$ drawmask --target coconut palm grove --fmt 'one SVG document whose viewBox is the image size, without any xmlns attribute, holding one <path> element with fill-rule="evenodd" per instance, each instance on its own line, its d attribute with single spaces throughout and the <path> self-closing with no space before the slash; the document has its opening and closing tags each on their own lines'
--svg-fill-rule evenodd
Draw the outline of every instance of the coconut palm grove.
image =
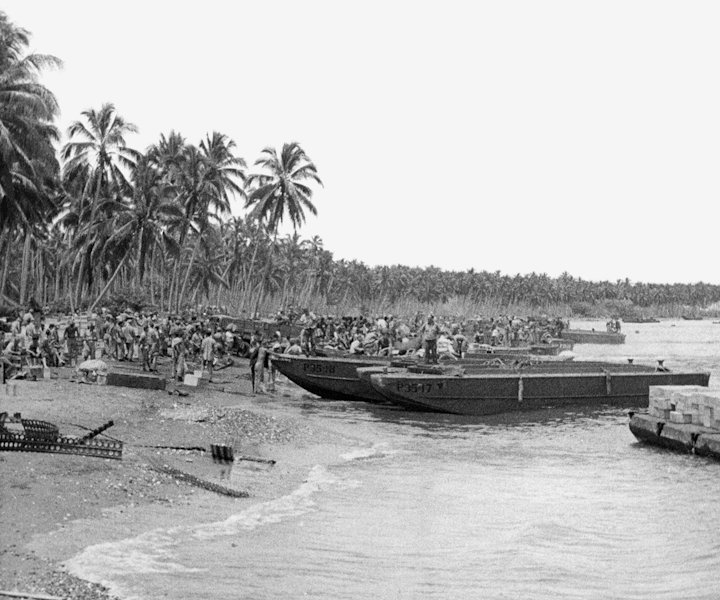
<svg viewBox="0 0 720 600">
<path fill-rule="evenodd" d="M 56 127 L 60 107 L 52 91 L 41 83 L 44 70 L 62 67 L 59 57 L 28 52 L 30 33 L 0 13 L 0 311 L 6 313 L 32 302 L 55 311 L 91 310 L 112 304 L 174 313 L 196 305 L 219 306 L 234 314 L 270 314 L 282 308 L 306 306 L 329 313 L 348 314 L 359 311 L 407 313 L 424 308 L 455 314 L 507 311 L 531 313 L 545 311 L 568 316 L 631 316 L 712 313 L 720 299 L 720 286 L 705 284 L 657 284 L 620 281 L 587 281 L 567 273 L 555 278 L 542 274 L 510 275 L 479 269 L 454 273 L 433 267 L 369 266 L 358 261 L 336 260 L 318 236 L 303 238 L 300 233 L 308 214 L 317 215 L 312 193 L 322 184 L 321 173 L 302 144 L 295 142 L 262 149 L 254 162 L 236 155 L 234 141 L 216 130 L 195 143 L 173 130 L 146 149 L 133 148 L 128 142 L 138 127 L 111 102 L 84 110 L 65 132 Z M 241 200 L 245 214 L 231 214 L 231 200 Z M 292 225 L 293 234 L 280 235 L 282 224 Z"/>
</svg>

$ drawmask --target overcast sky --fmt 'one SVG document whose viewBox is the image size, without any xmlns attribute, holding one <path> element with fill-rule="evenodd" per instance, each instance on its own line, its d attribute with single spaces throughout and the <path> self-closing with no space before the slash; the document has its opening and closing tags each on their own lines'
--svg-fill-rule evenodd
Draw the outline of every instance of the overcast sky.
<svg viewBox="0 0 720 600">
<path fill-rule="evenodd" d="M 251 164 L 264 146 L 298 140 L 315 163 L 325 184 L 314 196 L 319 215 L 308 218 L 302 236 L 320 235 L 336 258 L 358 259 L 370 264 L 400 264 L 522 273 L 543 272 L 555 276 L 565 271 L 582 278 L 655 282 L 720 282 L 717 205 L 720 192 L 720 8 L 719 2 L 543 1 L 392 2 L 388 1 L 204 2 L 5 0 L 2 8 L 15 23 L 31 31 L 33 51 L 53 54 L 64 60 L 64 68 L 43 78 L 61 103 L 63 131 L 85 109 L 110 101 L 141 133 L 128 142 L 142 150 L 173 128 L 197 144 L 207 131 L 219 130 L 235 140 L 240 154 Z"/>
</svg>

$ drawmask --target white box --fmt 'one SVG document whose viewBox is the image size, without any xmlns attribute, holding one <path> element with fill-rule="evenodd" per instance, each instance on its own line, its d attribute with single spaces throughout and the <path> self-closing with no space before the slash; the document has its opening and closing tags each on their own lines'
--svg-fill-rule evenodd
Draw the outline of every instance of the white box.
<svg viewBox="0 0 720 600">
<path fill-rule="evenodd" d="M 720 414 L 720 397 L 716 396 L 709 396 L 708 394 L 707 401 L 707 405 L 713 408 L 713 409 L 716 413 Z"/>
<path fill-rule="evenodd" d="M 648 410 L 648 415 L 665 421 L 669 420 L 669 415 L 671 411 L 668 409 L 659 409 L 651 406 Z"/>
<path fill-rule="evenodd" d="M 670 422 L 680 424 L 688 424 L 692 423 L 692 416 L 693 415 L 677 411 L 671 411 L 669 414 Z"/>
<path fill-rule="evenodd" d="M 186 374 L 183 381 L 184 385 L 190 386 L 193 387 L 197 387 L 198 385 L 199 378 L 194 375 L 188 374 Z"/>
<path fill-rule="evenodd" d="M 649 404 L 650 407 L 653 407 L 659 410 L 670 410 L 671 402 L 667 399 L 650 399 Z"/>
</svg>

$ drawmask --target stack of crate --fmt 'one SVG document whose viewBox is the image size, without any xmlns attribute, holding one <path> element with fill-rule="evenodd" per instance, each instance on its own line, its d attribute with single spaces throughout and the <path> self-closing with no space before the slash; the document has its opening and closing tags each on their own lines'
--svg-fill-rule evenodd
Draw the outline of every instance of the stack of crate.
<svg viewBox="0 0 720 600">
<path fill-rule="evenodd" d="M 651 386 L 649 396 L 649 407 L 648 414 L 671 423 L 684 424 L 692 424 L 720 430 L 720 391 L 709 390 L 702 386 Z"/>
</svg>

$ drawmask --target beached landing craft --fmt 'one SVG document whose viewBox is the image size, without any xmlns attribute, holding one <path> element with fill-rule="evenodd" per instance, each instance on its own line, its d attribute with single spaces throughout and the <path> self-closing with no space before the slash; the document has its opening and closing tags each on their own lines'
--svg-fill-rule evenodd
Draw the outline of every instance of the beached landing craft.
<svg viewBox="0 0 720 600">
<path fill-rule="evenodd" d="M 391 360 L 385 357 L 356 355 L 352 357 L 318 357 L 292 356 L 280 354 L 272 354 L 272 361 L 277 370 L 293 382 L 308 391 L 320 397 L 347 400 L 358 400 L 387 403 L 387 400 L 370 386 L 362 383 L 359 379 L 356 372 L 358 367 L 373 366 L 388 366 Z"/>
<path fill-rule="evenodd" d="M 374 389 L 367 378 L 361 379 L 358 375 L 358 370 L 364 367 L 380 367 L 380 369 L 391 367 L 405 367 L 417 364 L 414 358 L 369 356 L 357 355 L 352 356 L 320 357 L 294 356 L 279 354 L 272 354 L 273 364 L 283 375 L 304 389 L 323 398 L 380 403 L 387 403 L 388 399 Z M 500 358 L 489 355 L 483 360 L 471 359 L 459 361 L 450 361 L 443 364 L 470 369 L 489 368 L 498 368 L 505 365 Z M 513 355 L 510 361 L 523 360 L 544 361 L 558 357 L 550 357 L 519 355 Z M 431 368 L 440 369 L 439 365 Z"/>
<path fill-rule="evenodd" d="M 709 385 L 709 372 L 676 372 L 660 371 L 650 366 L 593 362 L 570 362 L 566 363 L 546 363 L 491 371 L 430 375 L 411 372 L 372 374 L 369 379 L 374 389 L 392 402 L 416 410 L 442 412 L 466 415 L 488 415 L 521 410 L 531 410 L 570 405 L 600 406 L 606 404 L 624 406 L 646 406 L 650 385 Z"/>
</svg>

